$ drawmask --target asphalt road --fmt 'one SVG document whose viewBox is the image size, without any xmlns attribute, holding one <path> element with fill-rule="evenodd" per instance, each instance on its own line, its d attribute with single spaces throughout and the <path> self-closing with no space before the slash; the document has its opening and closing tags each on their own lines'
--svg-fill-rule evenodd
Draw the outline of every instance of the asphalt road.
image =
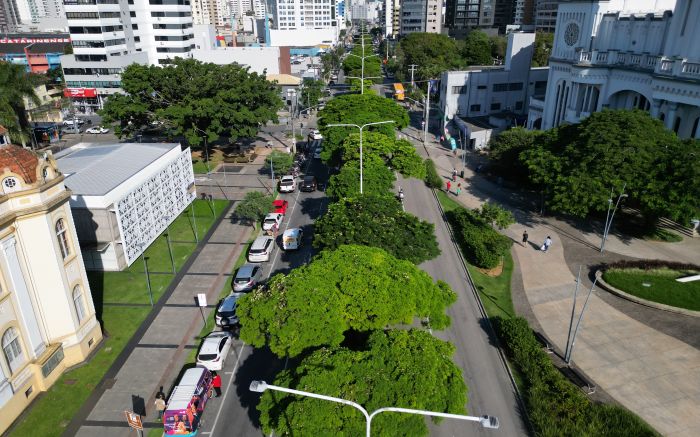
<svg viewBox="0 0 700 437">
<path fill-rule="evenodd" d="M 468 388 L 468 414 L 477 416 L 490 415 L 498 417 L 500 422 L 500 429 L 496 430 L 483 429 L 474 422 L 445 419 L 440 425 L 431 425 L 431 436 L 514 436 L 527 435 L 527 429 L 519 413 L 520 409 L 514 388 L 511 383 L 505 366 L 494 343 L 494 335 L 479 307 L 473 290 L 468 283 L 465 270 L 440 211 L 437 201 L 431 191 L 425 187 L 423 182 L 415 179 L 403 180 L 400 176 L 397 184 L 404 188 L 405 195 L 404 206 L 406 211 L 411 213 L 422 219 L 435 224 L 435 233 L 442 252 L 438 258 L 423 263 L 419 266 L 435 279 L 447 282 L 458 295 L 458 300 L 447 310 L 452 321 L 451 325 L 446 331 L 433 331 L 434 335 L 455 345 L 456 349 L 454 361 L 462 369 L 464 380 Z"/>
<path fill-rule="evenodd" d="M 222 398 L 213 400 L 206 408 L 202 421 L 201 434 L 217 436 L 259 436 L 263 434 L 259 424 L 259 417 L 256 407 L 260 394 L 250 392 L 248 388 L 252 380 L 264 380 L 272 382 L 276 374 L 285 367 L 286 363 L 278 359 L 267 349 L 256 349 L 237 340 L 226 362 L 222 377 Z M 307 263 L 316 252 L 311 246 L 313 235 L 313 223 L 327 209 L 327 200 L 323 192 L 301 192 L 297 189 L 294 193 L 282 194 L 281 197 L 289 202 L 288 210 L 279 233 L 278 243 L 269 262 L 265 264 L 264 271 L 267 277 L 277 273 L 288 273 L 291 269 Z M 303 246 L 299 251 L 282 252 L 280 238 L 285 229 L 300 226 L 304 232 Z M 319 160 L 311 159 L 305 173 L 315 175 L 320 185 L 325 187 L 328 177 L 327 169 Z"/>
</svg>

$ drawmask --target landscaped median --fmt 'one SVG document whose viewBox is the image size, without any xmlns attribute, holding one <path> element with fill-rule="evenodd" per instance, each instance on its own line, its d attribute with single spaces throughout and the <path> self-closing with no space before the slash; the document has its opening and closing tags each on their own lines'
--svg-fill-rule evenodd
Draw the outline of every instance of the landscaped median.
<svg viewBox="0 0 700 437">
<path fill-rule="evenodd" d="M 10 436 L 53 436 L 60 435 L 88 397 L 97 387 L 101 379 L 151 310 L 143 261 L 139 259 L 123 272 L 89 272 L 88 277 L 97 315 L 102 325 L 105 336 L 104 343 L 87 363 L 62 375 L 48 391 L 37 398 L 11 431 Z M 228 205 L 228 201 L 215 201 L 196 200 L 169 226 L 169 234 L 176 271 L 181 269 L 196 247 L 194 222 L 196 220 L 197 238 L 201 240 Z M 174 277 L 166 238 L 163 234 L 146 249 L 154 303 L 162 296 Z M 191 213 L 194 209 L 194 220 Z"/>
<path fill-rule="evenodd" d="M 494 269 L 482 269 L 470 264 L 469 260 L 491 261 L 491 258 L 467 251 L 480 247 L 479 242 L 464 243 L 465 235 L 454 235 L 467 260 L 467 267 L 489 318 L 493 320 L 497 335 L 505 349 L 510 366 L 524 400 L 528 416 L 535 435 L 556 437 L 563 436 L 657 436 L 657 432 L 637 416 L 622 407 L 593 402 L 558 370 L 537 340 L 526 320 L 515 315 L 510 292 L 510 286 L 513 263 L 510 253 L 503 254 L 501 263 Z M 437 196 L 455 234 L 464 229 L 464 223 L 454 223 L 465 214 L 463 206 L 438 189 Z M 491 241 L 490 237 L 483 240 Z"/>
</svg>

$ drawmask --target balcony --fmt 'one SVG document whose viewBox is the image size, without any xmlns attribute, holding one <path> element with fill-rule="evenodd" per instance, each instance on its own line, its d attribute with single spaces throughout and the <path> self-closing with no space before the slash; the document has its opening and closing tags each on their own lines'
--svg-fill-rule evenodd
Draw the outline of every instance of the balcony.
<svg viewBox="0 0 700 437">
<path fill-rule="evenodd" d="M 595 50 L 591 51 L 583 51 L 579 52 L 578 64 L 586 66 L 619 66 L 651 71 L 655 70 L 661 56 L 657 55 L 620 52 L 615 50 L 605 51 L 600 51 Z"/>
<path fill-rule="evenodd" d="M 668 76 L 672 76 L 689 79 L 700 80 L 700 62 L 691 62 L 686 59 L 680 58 L 669 58 L 663 57 L 656 65 L 655 72 L 656 74 Z"/>
</svg>

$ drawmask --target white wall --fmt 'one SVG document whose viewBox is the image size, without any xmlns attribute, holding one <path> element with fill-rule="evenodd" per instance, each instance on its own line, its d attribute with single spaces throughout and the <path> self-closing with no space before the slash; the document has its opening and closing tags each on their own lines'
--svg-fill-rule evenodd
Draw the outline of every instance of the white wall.
<svg viewBox="0 0 700 437">
<path fill-rule="evenodd" d="M 338 39 L 338 27 L 331 27 L 323 29 L 314 29 L 280 30 L 270 29 L 270 45 L 275 47 L 284 46 L 298 47 L 309 46 L 313 46 L 321 44 L 335 44 Z"/>
<path fill-rule="evenodd" d="M 280 51 L 279 47 L 222 47 L 212 50 L 193 50 L 193 58 L 205 62 L 209 62 L 221 65 L 225 65 L 233 63 L 249 66 L 252 72 L 262 73 L 265 69 L 268 74 L 280 74 L 279 63 Z"/>
</svg>

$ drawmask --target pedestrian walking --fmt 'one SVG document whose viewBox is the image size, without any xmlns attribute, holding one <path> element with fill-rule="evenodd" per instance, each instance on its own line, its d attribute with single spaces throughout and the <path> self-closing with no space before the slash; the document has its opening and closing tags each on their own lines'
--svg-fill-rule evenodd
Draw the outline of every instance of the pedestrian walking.
<svg viewBox="0 0 700 437">
<path fill-rule="evenodd" d="M 162 421 L 164 411 L 166 408 L 166 404 L 164 398 L 160 397 L 156 397 L 154 404 L 155 404 L 155 408 L 158 414 L 158 420 Z"/>
<path fill-rule="evenodd" d="M 529 237 L 527 232 L 526 229 L 523 233 L 522 240 L 522 246 L 525 247 L 527 243 Z"/>
<path fill-rule="evenodd" d="M 542 251 L 547 252 L 552 243 L 552 241 L 550 236 L 547 236 L 541 248 Z"/>
<path fill-rule="evenodd" d="M 461 183 L 459 183 L 456 190 L 456 196 L 459 196 L 460 195 L 462 190 L 461 185 Z"/>
<path fill-rule="evenodd" d="M 453 167 L 452 177 L 452 181 L 456 181 L 457 175 L 458 173 L 456 169 L 454 168 Z"/>
<path fill-rule="evenodd" d="M 446 189 L 448 193 L 450 192 L 451 188 L 451 182 L 448 180 L 446 183 Z"/>
<path fill-rule="evenodd" d="M 218 373 L 214 372 L 213 385 L 213 387 L 215 391 L 216 397 L 220 397 L 221 395 L 221 388 L 222 382 L 221 377 Z"/>
<path fill-rule="evenodd" d="M 163 386 L 160 386 L 159 390 L 154 397 L 164 399 L 166 398 L 165 394 L 163 390 Z"/>
</svg>

